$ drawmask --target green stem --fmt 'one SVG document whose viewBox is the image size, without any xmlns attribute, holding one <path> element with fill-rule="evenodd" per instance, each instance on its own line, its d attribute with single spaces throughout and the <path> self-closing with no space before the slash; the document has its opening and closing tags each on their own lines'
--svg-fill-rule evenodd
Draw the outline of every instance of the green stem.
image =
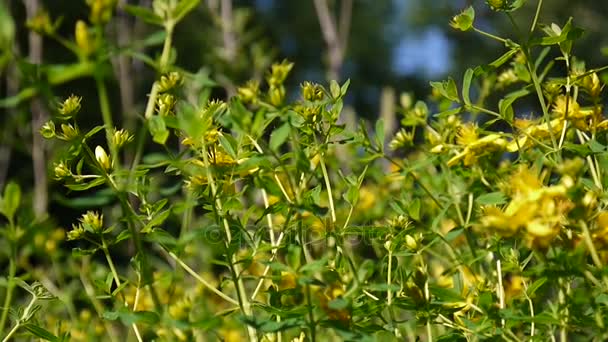
<svg viewBox="0 0 608 342">
<path fill-rule="evenodd" d="M 106 134 L 107 143 L 109 147 L 111 160 L 116 162 L 118 159 L 117 150 L 112 138 L 114 127 L 110 106 L 109 97 L 108 98 L 107 88 L 104 81 L 101 77 L 96 75 L 95 77 L 99 99 L 99 103 Z"/>
<path fill-rule="evenodd" d="M 536 27 L 536 26 L 539 16 L 543 1 L 544 0 L 539 0 L 536 10 L 532 25 L 530 31 L 530 33 L 533 33 Z"/>
<path fill-rule="evenodd" d="M 552 144 L 553 149 L 556 151 L 558 146 L 557 143 L 556 138 L 550 123 L 551 119 L 549 114 L 547 105 L 545 101 L 540 82 L 537 75 L 536 70 L 532 63 L 530 55 L 526 48 L 520 49 L 524 52 L 526 59 L 526 63 L 527 67 L 532 79 L 533 83 L 543 114 L 544 119 L 548 126 L 548 129 Z M 561 158 L 558 153 L 558 159 L 562 159 Z"/>
<path fill-rule="evenodd" d="M 34 295 L 33 297 L 21 316 L 16 322 L 15 326 L 14 326 L 3 340 L 2 342 L 6 342 L 9 341 L 13 334 L 21 327 L 23 321 L 24 323 L 25 319 L 27 319 L 30 314 L 30 312 L 36 302 L 38 298 Z"/>
<path fill-rule="evenodd" d="M 234 305 L 239 305 L 238 301 L 230 297 L 217 289 L 199 275 L 191 268 L 176 255 L 172 252 L 168 252 L 169 256 L 175 260 L 181 267 L 198 281 L 204 286 L 217 295 L 228 302 Z"/>
<path fill-rule="evenodd" d="M 9 241 L 10 250 L 9 267 L 9 273 L 7 281 L 7 287 L 6 294 L 4 302 L 4 306 L 2 308 L 2 314 L 0 320 L 0 335 L 4 332 L 4 328 L 8 317 L 9 310 L 13 297 L 13 293 L 15 285 L 14 279 L 16 274 L 17 245 L 15 239 L 16 232 L 16 228 L 13 217 L 8 217 L 8 228 L 11 238 Z"/>
<path fill-rule="evenodd" d="M 108 250 L 106 242 L 104 238 L 103 237 L 101 238 L 102 244 L 102 250 L 106 258 L 107 262 L 109 266 L 115 282 L 117 287 L 121 287 L 121 282 L 110 254 Z"/>
<path fill-rule="evenodd" d="M 504 44 L 506 44 L 508 41 L 505 39 L 489 33 L 474 27 L 473 26 L 473 30 L 478 33 L 483 35 L 494 40 L 496 40 Z"/>
<path fill-rule="evenodd" d="M 328 198 L 331 215 L 332 220 L 332 224 L 335 224 L 336 220 L 336 214 L 334 205 L 331 185 L 329 177 L 325 163 L 323 155 L 321 153 L 320 159 L 320 163 L 328 195 Z"/>
<path fill-rule="evenodd" d="M 14 287 L 15 286 L 14 281 L 15 276 L 16 272 L 16 264 L 14 259 L 11 255 L 9 262 L 9 273 L 7 281 L 7 289 L 3 307 L 2 308 L 2 315 L 0 319 L 0 334 L 4 333 L 4 329 L 8 315 L 10 305 L 11 305 Z"/>
<path fill-rule="evenodd" d="M 307 283 L 306 288 L 307 305 L 309 317 L 310 322 L 309 323 L 310 335 L 311 333 L 310 339 L 312 342 L 316 342 L 316 323 L 314 317 L 314 313 L 312 303 L 312 298 L 311 294 L 310 285 L 308 284 Z"/>
<path fill-rule="evenodd" d="M 218 188 L 211 170 L 211 165 L 207 151 L 207 146 L 205 141 L 203 139 L 202 154 L 203 160 L 206 170 L 206 174 L 211 191 L 211 195 L 214 199 L 214 210 L 223 223 L 226 239 L 225 241 L 227 252 L 232 241 L 232 233 L 231 235 L 229 224 L 224 212 L 222 203 L 218 193 Z M 229 262 L 232 275 L 233 281 L 237 290 L 237 295 L 239 299 L 239 305 L 243 314 L 248 317 L 252 317 L 253 313 L 251 308 L 251 304 L 245 290 L 244 284 L 241 275 L 241 268 L 233 252 L 229 258 Z M 256 329 L 248 325 L 247 326 L 248 335 L 251 342 L 257 342 L 257 333 Z"/>
</svg>

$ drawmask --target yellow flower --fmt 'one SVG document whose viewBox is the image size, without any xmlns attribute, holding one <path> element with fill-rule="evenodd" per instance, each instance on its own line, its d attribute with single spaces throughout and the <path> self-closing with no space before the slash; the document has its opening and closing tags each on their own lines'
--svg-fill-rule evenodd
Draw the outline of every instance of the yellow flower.
<svg viewBox="0 0 608 342">
<path fill-rule="evenodd" d="M 82 53 L 85 57 L 90 55 L 95 49 L 95 44 L 93 41 L 92 35 L 89 32 L 87 24 L 83 20 L 78 20 L 76 24 L 75 31 L 75 38 L 76 44 L 80 49 Z"/>
<path fill-rule="evenodd" d="M 95 149 L 95 156 L 97 161 L 104 171 L 108 171 L 111 169 L 112 165 L 110 158 L 105 151 L 101 146 L 97 146 Z"/>
</svg>

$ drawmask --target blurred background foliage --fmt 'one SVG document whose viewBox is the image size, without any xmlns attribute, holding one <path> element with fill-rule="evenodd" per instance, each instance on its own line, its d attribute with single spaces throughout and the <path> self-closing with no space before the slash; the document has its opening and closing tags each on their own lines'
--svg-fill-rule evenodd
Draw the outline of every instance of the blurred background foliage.
<svg viewBox="0 0 608 342">
<path fill-rule="evenodd" d="M 177 28 L 174 41 L 176 64 L 206 80 L 218 84 L 211 96 L 224 97 L 234 94 L 238 86 L 253 78 L 262 79 L 272 61 L 287 59 L 296 64 L 288 88 L 293 98 L 304 80 L 324 82 L 331 78 L 351 79 L 351 86 L 346 100 L 351 118 L 375 119 L 383 112 L 391 114 L 401 92 L 411 92 L 415 98 L 425 98 L 430 92 L 429 81 L 442 79 L 450 75 L 459 80 L 466 68 L 478 65 L 501 55 L 505 49 L 499 43 L 470 34 L 457 33 L 448 24 L 450 18 L 468 5 L 481 5 L 482 1 L 446 0 L 361 0 L 295 1 L 278 0 L 232 1 L 210 0 L 202 2 Z M 138 124 L 154 73 L 139 57 L 145 53 L 160 55 L 162 37 L 153 38 L 156 28 L 136 19 L 124 10 L 125 4 L 151 7 L 151 0 L 120 0 L 116 14 L 119 20 L 113 20 L 105 27 L 110 41 L 111 64 L 106 70 L 115 121 L 129 129 L 134 129 Z M 52 22 L 60 17 L 56 35 L 73 39 L 76 20 L 89 18 L 89 8 L 85 1 L 35 0 L 8 0 L 6 6 L 15 23 L 13 52 L 18 56 L 1 69 L 0 98 L 10 98 L 20 86 L 41 81 L 30 64 L 32 37 L 25 25 L 29 15 L 26 4 L 33 3 L 47 11 Z M 551 0 L 544 3 L 540 22 L 564 24 L 570 17 L 574 17 L 576 25 L 586 30 L 586 36 L 574 47 L 573 54 L 587 61 L 588 67 L 604 64 L 601 50 L 608 42 L 604 32 L 608 32 L 608 2 L 588 0 Z M 40 122 L 32 121 L 32 108 L 27 100 L 16 106 L 2 106 L 0 185 L 15 175 L 23 181 L 36 178 L 31 166 L 33 133 Z M 52 110 L 59 100 L 76 91 L 84 98 L 83 109 L 94 121 L 99 118 L 94 79 L 90 76 L 43 88 L 43 107 Z M 491 11 L 487 6 L 477 6 L 476 23 L 484 30 L 506 36 L 517 36 L 518 32 L 507 18 Z M 332 51 L 320 24 L 318 3 L 325 3 L 340 37 L 341 57 L 332 64 Z M 43 65 L 76 63 L 77 59 L 55 40 L 43 36 Z M 516 18 L 524 23 L 531 22 L 537 1 L 530 1 Z"/>
</svg>

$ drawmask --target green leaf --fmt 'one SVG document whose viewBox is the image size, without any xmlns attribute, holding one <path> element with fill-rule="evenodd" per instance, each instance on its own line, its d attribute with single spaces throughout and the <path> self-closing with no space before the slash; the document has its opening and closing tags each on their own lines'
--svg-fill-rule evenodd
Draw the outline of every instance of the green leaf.
<svg viewBox="0 0 608 342">
<path fill-rule="evenodd" d="M 284 123 L 282 126 L 276 129 L 271 133 L 270 137 L 269 146 L 271 150 L 277 151 L 280 146 L 286 141 L 289 136 L 290 130 L 291 132 L 291 127 L 289 123 Z"/>
<path fill-rule="evenodd" d="M 344 96 L 346 93 L 349 87 L 350 83 L 350 79 L 347 79 L 343 84 L 341 87 L 341 96 Z"/>
<path fill-rule="evenodd" d="M 463 81 L 462 92 L 462 97 L 465 104 L 465 105 L 469 105 L 471 104 L 470 97 L 470 88 L 473 76 L 474 76 L 474 70 L 470 68 L 466 70 Z"/>
<path fill-rule="evenodd" d="M 512 122 L 514 117 L 514 113 L 512 105 L 516 100 L 529 94 L 530 94 L 530 90 L 525 88 L 514 92 L 510 93 L 503 98 L 499 102 L 499 111 L 503 119 L 508 122 Z"/>
<path fill-rule="evenodd" d="M 163 25 L 163 21 L 161 17 L 157 15 L 151 10 L 147 8 L 139 6 L 129 5 L 124 6 L 125 11 L 134 16 L 142 20 L 147 23 L 161 26 Z"/>
<path fill-rule="evenodd" d="M 219 141 L 221 145 L 229 156 L 235 160 L 237 159 L 237 154 L 236 149 L 238 144 L 232 135 L 220 135 L 219 137 Z"/>
<path fill-rule="evenodd" d="M 458 97 L 458 92 L 456 84 L 454 80 L 451 77 L 444 81 L 436 81 L 430 82 L 431 87 L 438 91 L 443 97 L 454 102 L 460 103 L 460 99 Z"/>
<path fill-rule="evenodd" d="M 155 115 L 148 119 L 148 123 L 151 134 L 153 138 L 153 141 L 159 144 L 164 145 L 169 136 L 169 131 L 168 131 L 163 117 Z"/>
<path fill-rule="evenodd" d="M 478 205 L 500 205 L 506 203 L 506 196 L 501 192 L 489 192 L 491 193 L 486 193 L 482 195 L 481 195 L 475 199 Z"/>
<path fill-rule="evenodd" d="M 173 13 L 173 19 L 174 19 L 176 23 L 180 21 L 191 11 L 200 3 L 200 0 L 181 0 L 176 7 Z"/>
<path fill-rule="evenodd" d="M 513 48 L 505 53 L 501 56 L 488 65 L 494 68 L 497 68 L 501 66 L 505 63 L 509 61 L 514 55 L 520 51 L 520 49 L 518 48 Z"/>
<path fill-rule="evenodd" d="M 410 218 L 416 221 L 420 221 L 421 216 L 420 214 L 421 206 L 421 202 L 419 198 L 415 198 L 410 204 L 407 208 L 408 214 Z"/>
<path fill-rule="evenodd" d="M 341 89 L 337 81 L 336 80 L 332 80 L 330 83 L 330 92 L 333 99 L 338 99 L 341 95 Z"/>
<path fill-rule="evenodd" d="M 87 190 L 105 183 L 105 179 L 101 177 L 86 183 L 81 183 L 67 184 L 65 185 L 68 189 L 76 191 L 80 191 Z"/>
<path fill-rule="evenodd" d="M 380 151 L 384 151 L 385 137 L 384 120 L 381 118 L 376 121 L 375 128 L 376 145 Z"/>
<path fill-rule="evenodd" d="M 442 112 L 434 114 L 433 116 L 436 117 L 441 118 L 448 117 L 453 115 L 458 114 L 462 111 L 462 107 L 457 107 L 455 108 L 446 110 Z"/>
<path fill-rule="evenodd" d="M 133 312 L 126 308 L 121 308 L 117 311 L 107 311 L 102 314 L 104 319 L 113 320 L 119 320 L 126 325 L 138 324 L 140 323 L 150 325 L 156 324 L 160 321 L 160 317 L 157 313 L 149 311 L 141 311 Z"/>
<path fill-rule="evenodd" d="M 26 323 L 21 326 L 30 332 L 30 333 L 39 338 L 43 339 L 47 341 L 53 341 L 60 342 L 61 340 L 56 336 L 47 330 L 41 327 L 34 324 L 28 323 Z"/>
<path fill-rule="evenodd" d="M 463 31 L 467 31 L 473 27 L 474 20 L 475 16 L 475 11 L 473 7 L 469 5 L 469 7 L 456 16 L 454 16 L 450 24 L 453 28 Z"/>
<path fill-rule="evenodd" d="M 548 278 L 547 277 L 543 277 L 535 281 L 528 287 L 527 292 L 528 296 L 533 296 L 536 291 L 543 285 L 547 282 Z"/>
<path fill-rule="evenodd" d="M 21 190 L 18 184 L 11 181 L 5 187 L 4 191 L 3 198 L 0 198 L 0 212 L 6 217 L 10 220 L 12 220 L 20 204 L 21 198 Z"/>
<path fill-rule="evenodd" d="M 151 232 L 153 228 L 155 228 L 159 226 L 168 218 L 171 213 L 171 209 L 166 209 L 168 210 L 165 210 L 155 214 L 151 220 L 141 229 L 141 233 L 147 233 Z"/>
<path fill-rule="evenodd" d="M 162 229 L 158 228 L 154 228 L 147 234 L 143 235 L 146 241 L 154 242 L 165 246 L 169 248 L 173 248 L 177 245 L 177 241 L 175 237 L 174 237 L 166 231 Z"/>
</svg>

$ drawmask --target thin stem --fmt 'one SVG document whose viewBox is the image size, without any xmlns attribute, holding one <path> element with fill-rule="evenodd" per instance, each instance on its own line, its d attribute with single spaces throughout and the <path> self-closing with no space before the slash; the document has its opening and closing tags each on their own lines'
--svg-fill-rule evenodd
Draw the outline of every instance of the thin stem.
<svg viewBox="0 0 608 342">
<path fill-rule="evenodd" d="M 217 289 L 199 275 L 176 255 L 172 252 L 168 252 L 168 255 L 173 259 L 187 272 L 191 275 L 204 286 L 217 295 L 228 302 L 234 305 L 239 305 L 238 301 L 230 297 Z"/>
<path fill-rule="evenodd" d="M 389 247 L 388 256 L 388 260 L 387 281 L 387 306 L 391 307 L 392 301 L 392 292 L 391 288 L 392 278 L 392 251 Z"/>
<path fill-rule="evenodd" d="M 527 283 L 523 280 L 524 291 L 524 295 L 529 304 L 531 323 L 530 333 L 531 341 L 535 334 L 535 324 L 534 319 L 535 315 L 534 310 L 534 305 L 531 299 L 528 294 L 528 287 Z"/>
<path fill-rule="evenodd" d="M 538 3 L 532 25 L 530 29 L 530 33 L 533 33 L 536 28 L 537 23 L 542 5 L 543 1 L 544 0 L 539 0 Z"/>
<path fill-rule="evenodd" d="M 508 41 L 505 39 L 489 33 L 474 27 L 473 26 L 473 30 L 478 33 L 483 35 L 494 40 L 496 40 L 504 44 L 506 44 Z"/>
<path fill-rule="evenodd" d="M 501 310 L 505 308 L 505 295 L 502 277 L 502 272 L 501 261 L 499 256 L 497 252 L 496 261 L 496 266 L 498 282 L 498 289 L 497 289 L 499 300 L 499 307 Z M 503 317 L 501 320 L 501 326 L 504 327 L 505 325 L 505 320 Z"/>
<path fill-rule="evenodd" d="M 583 237 L 586 245 L 590 253 L 595 265 L 599 268 L 597 269 L 603 269 L 603 265 L 595 247 L 593 243 L 592 238 L 587 225 L 582 219 L 579 223 L 581 227 L 583 233 Z"/>
<path fill-rule="evenodd" d="M 215 201 L 214 209 L 223 222 L 226 238 L 225 244 L 227 249 L 228 249 L 232 239 L 229 223 L 223 211 L 223 206 L 221 200 L 218 195 L 217 185 L 211 171 L 211 165 L 207 151 L 207 147 L 205 142 L 203 139 L 203 149 L 202 153 L 204 164 L 206 168 L 206 174 L 211 190 L 211 194 Z M 241 268 L 233 253 L 230 257 L 230 266 L 232 270 L 233 281 L 237 290 L 237 294 L 239 298 L 239 305 L 243 314 L 249 317 L 252 316 L 251 304 L 245 290 L 244 284 L 241 276 Z M 248 325 L 247 324 L 247 329 L 250 341 L 258 341 L 256 329 Z"/>
<path fill-rule="evenodd" d="M 526 57 L 526 62 L 527 67 L 532 79 L 533 83 L 543 114 L 544 119 L 547 124 L 549 133 L 551 140 L 553 149 L 557 150 L 558 145 L 551 124 L 551 119 L 549 114 L 547 105 L 545 101 L 540 82 L 537 75 L 535 67 L 533 66 L 529 52 L 525 49 L 522 49 Z M 558 158 L 562 159 L 561 158 L 558 153 Z"/>
<path fill-rule="evenodd" d="M 102 244 L 102 249 L 112 273 L 115 282 L 118 288 L 122 287 L 121 286 L 121 282 L 110 254 L 108 250 L 106 242 L 102 236 L 101 240 Z M 143 342 L 143 340 L 136 324 L 132 322 L 131 326 L 135 334 L 138 341 Z M 128 303 L 124 300 L 124 306 L 127 307 Z"/>
<path fill-rule="evenodd" d="M 105 83 L 99 75 L 95 77 L 99 100 L 99 103 L 106 134 L 107 143 L 109 147 L 110 151 L 110 155 L 113 161 L 117 161 L 118 159 L 117 150 L 112 138 L 114 126 L 113 122 L 107 90 Z"/>
<path fill-rule="evenodd" d="M 8 315 L 9 309 L 12 301 L 14 286 L 15 286 L 14 281 L 15 276 L 16 272 L 16 264 L 14 259 L 12 255 L 9 261 L 9 273 L 7 281 L 7 287 L 6 294 L 3 307 L 2 308 L 2 315 L 0 319 L 0 334 L 4 333 L 4 329 Z"/>
<path fill-rule="evenodd" d="M 309 325 L 311 336 L 311 340 L 312 342 L 316 342 L 316 323 L 314 319 L 314 314 L 312 304 L 312 298 L 311 294 L 310 285 L 306 284 L 306 293 L 307 301 L 308 305 L 307 305 L 309 317 L 310 323 L 309 321 Z"/>
<path fill-rule="evenodd" d="M 12 336 L 21 326 L 23 322 L 27 319 L 30 314 L 30 310 L 32 309 L 38 298 L 34 295 L 33 297 L 21 316 L 16 322 L 15 326 L 12 328 L 2 342 L 6 342 L 9 341 Z M 8 310 L 8 307 L 4 309 Z"/>
<path fill-rule="evenodd" d="M 320 159 L 320 163 L 328 195 L 329 204 L 332 220 L 332 224 L 335 224 L 336 220 L 336 216 L 334 204 L 331 185 L 328 174 L 323 155 L 321 153 Z"/>
</svg>

